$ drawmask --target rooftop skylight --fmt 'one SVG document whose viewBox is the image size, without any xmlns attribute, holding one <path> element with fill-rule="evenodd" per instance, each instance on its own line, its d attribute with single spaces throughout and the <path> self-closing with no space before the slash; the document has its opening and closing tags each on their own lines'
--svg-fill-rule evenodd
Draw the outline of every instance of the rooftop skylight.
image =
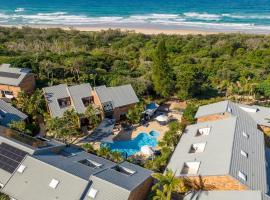
<svg viewBox="0 0 270 200">
<path fill-rule="evenodd" d="M 204 151 L 206 144 L 207 143 L 195 143 L 197 144 L 192 144 L 190 149 L 189 153 L 200 153 Z"/>
<path fill-rule="evenodd" d="M 21 164 L 17 170 L 18 171 L 16 172 L 23 173 L 26 167 L 27 166 L 22 165 Z"/>
<path fill-rule="evenodd" d="M 57 185 L 58 187 L 59 181 L 55 179 L 52 179 L 49 185 L 49 187 L 54 188 L 52 189 L 56 189 Z"/>
<path fill-rule="evenodd" d="M 136 173 L 136 171 L 132 170 L 122 166 L 116 165 L 118 166 L 116 166 L 111 169 L 115 169 L 114 170 L 126 175 L 130 176 Z"/>
<path fill-rule="evenodd" d="M 94 189 L 95 188 L 90 188 L 88 195 L 88 197 L 89 197 L 94 199 L 96 197 L 98 190 Z"/>
<path fill-rule="evenodd" d="M 245 132 L 242 133 L 244 137 L 249 138 L 249 135 Z"/>
<path fill-rule="evenodd" d="M 242 180 L 247 181 L 247 175 L 240 171 L 238 173 L 238 178 L 239 176 Z"/>
<path fill-rule="evenodd" d="M 191 175 L 192 174 L 197 174 L 199 169 L 200 163 L 201 162 L 185 162 L 183 167 L 181 171 L 181 174 Z"/>
<path fill-rule="evenodd" d="M 83 159 L 85 160 L 77 161 L 80 163 L 92 168 L 98 168 L 102 166 L 102 164 L 96 162 L 88 159 Z"/>
<path fill-rule="evenodd" d="M 240 106 L 241 109 L 247 112 L 251 113 L 255 113 L 259 110 L 256 108 L 251 108 Z"/>
<path fill-rule="evenodd" d="M 204 127 L 206 128 L 202 128 L 198 129 L 198 130 L 196 134 L 196 136 L 198 136 L 209 135 L 210 131 L 210 127 Z"/>
<path fill-rule="evenodd" d="M 248 157 L 248 153 L 242 150 L 241 151 L 241 155 L 247 158 Z"/>
</svg>

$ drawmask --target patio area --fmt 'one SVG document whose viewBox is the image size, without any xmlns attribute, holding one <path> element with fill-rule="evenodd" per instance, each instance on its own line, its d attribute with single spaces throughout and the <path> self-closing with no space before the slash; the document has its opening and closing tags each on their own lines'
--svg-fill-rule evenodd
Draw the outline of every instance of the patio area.
<svg viewBox="0 0 270 200">
<path fill-rule="evenodd" d="M 152 117 L 150 121 L 148 121 L 146 125 L 138 125 L 134 126 L 131 130 L 121 130 L 120 132 L 116 133 L 115 134 L 114 140 L 117 141 L 121 141 L 130 140 L 137 137 L 138 134 L 143 133 L 141 132 L 147 133 L 151 132 L 153 130 L 159 133 L 159 135 L 157 138 L 158 141 L 162 140 L 163 136 L 164 136 L 165 132 L 169 130 L 169 128 L 168 124 L 164 125 L 160 124 L 155 118 L 160 115 L 166 115 L 169 119 L 171 121 L 176 121 L 181 122 L 182 115 L 182 111 L 185 109 L 186 105 L 185 103 L 176 101 L 169 101 L 164 104 L 164 105 L 160 106 L 156 112 L 156 114 Z"/>
</svg>

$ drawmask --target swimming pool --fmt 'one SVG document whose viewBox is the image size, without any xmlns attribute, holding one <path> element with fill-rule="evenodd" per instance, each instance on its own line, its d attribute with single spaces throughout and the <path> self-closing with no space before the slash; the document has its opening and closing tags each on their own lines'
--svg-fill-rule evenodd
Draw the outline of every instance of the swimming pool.
<svg viewBox="0 0 270 200">
<path fill-rule="evenodd" d="M 123 153 L 123 155 L 128 157 L 140 151 L 141 151 L 141 147 L 147 145 L 151 147 L 156 147 L 158 143 L 157 138 L 157 136 L 160 134 L 155 131 L 151 131 L 149 134 L 145 133 L 139 133 L 136 138 L 133 139 L 128 141 L 122 141 L 110 143 L 102 143 L 102 147 L 104 145 L 109 147 L 112 151 L 118 151 Z"/>
</svg>

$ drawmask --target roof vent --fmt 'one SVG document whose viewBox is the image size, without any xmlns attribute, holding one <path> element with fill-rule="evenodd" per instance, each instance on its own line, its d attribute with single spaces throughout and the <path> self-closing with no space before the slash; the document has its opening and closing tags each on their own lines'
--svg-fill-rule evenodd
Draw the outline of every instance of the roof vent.
<svg viewBox="0 0 270 200">
<path fill-rule="evenodd" d="M 210 132 L 210 128 L 208 127 L 204 128 L 202 128 L 198 129 L 196 136 L 209 135 Z"/>
<path fill-rule="evenodd" d="M 241 155 L 247 158 L 248 157 L 248 153 L 242 150 L 241 151 Z"/>
<path fill-rule="evenodd" d="M 246 107 L 240 106 L 241 109 L 247 112 L 251 113 L 255 113 L 259 110 L 256 108 L 252 108 L 248 107 L 250 108 Z"/>
<path fill-rule="evenodd" d="M 98 190 L 94 189 L 95 188 L 90 188 L 90 190 L 88 194 L 88 198 L 89 197 L 94 199 L 96 197 Z"/>
<path fill-rule="evenodd" d="M 242 133 L 244 137 L 249 138 L 249 135 L 246 133 L 244 132 Z"/>
<path fill-rule="evenodd" d="M 195 143 L 197 144 L 192 144 L 190 149 L 189 153 L 200 153 L 204 151 L 206 144 L 207 143 Z"/>
<path fill-rule="evenodd" d="M 247 181 L 247 175 L 240 171 L 238 173 L 238 178 L 239 176 L 242 180 Z"/>
<path fill-rule="evenodd" d="M 227 111 L 230 113 L 232 112 L 232 108 L 228 107 Z"/>
<path fill-rule="evenodd" d="M 49 185 L 49 187 L 54 188 L 52 189 L 56 189 L 57 185 L 58 187 L 59 181 L 55 179 L 52 179 Z"/>
<path fill-rule="evenodd" d="M 102 164 L 96 162 L 88 159 L 83 159 L 85 160 L 77 161 L 80 163 L 89 167 L 96 168 L 98 168 L 102 166 Z"/>
<path fill-rule="evenodd" d="M 17 170 L 18 171 L 16 172 L 23 173 L 26 167 L 27 166 L 22 165 L 21 164 Z"/>
<path fill-rule="evenodd" d="M 112 169 L 113 169 L 123 174 L 130 176 L 136 173 L 136 171 L 132 170 L 122 166 L 116 165 L 118 166 L 113 167 Z"/>
<path fill-rule="evenodd" d="M 185 162 L 183 167 L 181 171 L 181 174 L 197 174 L 198 170 L 199 170 L 200 162 Z"/>
</svg>

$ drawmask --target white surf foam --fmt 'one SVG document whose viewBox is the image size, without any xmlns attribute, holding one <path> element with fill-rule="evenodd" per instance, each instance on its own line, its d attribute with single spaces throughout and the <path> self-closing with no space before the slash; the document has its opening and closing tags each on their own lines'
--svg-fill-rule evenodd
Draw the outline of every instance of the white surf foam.
<svg viewBox="0 0 270 200">
<path fill-rule="evenodd" d="M 13 11 L 16 12 L 22 12 L 26 10 L 23 8 L 17 8 Z"/>
<path fill-rule="evenodd" d="M 249 23 L 226 23 L 219 21 L 223 18 L 230 18 L 245 17 L 244 15 L 222 14 L 221 15 L 205 13 L 186 13 L 177 15 L 175 14 L 158 14 L 154 13 L 145 15 L 133 15 L 128 17 L 112 16 L 108 16 L 94 17 L 83 15 L 76 15 L 70 14 L 66 12 L 54 12 L 52 13 L 39 13 L 35 14 L 15 13 L 12 14 L 0 13 L 0 22 L 3 23 L 13 22 L 14 24 L 19 23 L 27 24 L 48 25 L 63 25 L 72 26 L 81 25 L 85 26 L 90 25 L 111 25 L 115 24 L 128 26 L 129 24 L 134 25 L 139 25 L 146 26 L 147 24 L 156 25 L 178 27 L 188 27 L 195 28 L 220 30 L 224 29 L 229 30 L 265 30 L 270 31 L 270 26 L 256 25 Z M 263 17 L 265 18 L 270 16 L 264 15 L 254 15 L 248 17 L 255 17 L 253 18 Z"/>
<path fill-rule="evenodd" d="M 217 21 L 221 19 L 222 17 L 221 15 L 215 14 L 204 13 L 190 12 L 186 12 L 188 13 L 183 13 L 184 16 L 188 18 L 203 20 L 210 21 Z"/>
</svg>

